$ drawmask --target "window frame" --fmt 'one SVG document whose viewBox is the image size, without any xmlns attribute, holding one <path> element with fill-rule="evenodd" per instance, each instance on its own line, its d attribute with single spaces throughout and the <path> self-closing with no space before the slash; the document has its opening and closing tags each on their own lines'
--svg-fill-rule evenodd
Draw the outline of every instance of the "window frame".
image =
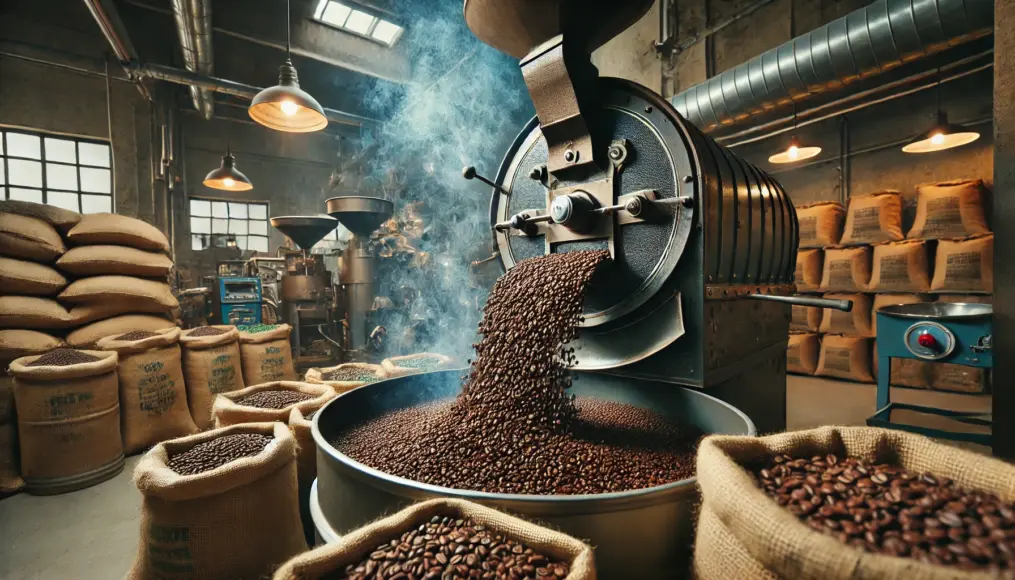
<svg viewBox="0 0 1015 580">
<path fill-rule="evenodd" d="M 393 48 L 401 38 L 405 31 L 405 26 L 396 22 L 381 17 L 371 12 L 354 2 L 342 2 L 338 0 L 319 0 L 311 16 L 312 21 L 338 31 L 371 41 L 386 48 Z M 323 20 L 323 15 L 332 1 L 350 8 L 350 13 L 346 18 L 346 23 L 354 11 L 358 11 L 373 17 L 374 19 L 366 33 L 361 33 L 341 25 L 337 25 Z M 372 36 L 378 25 L 382 21 L 399 27 L 399 31 L 389 43 Z"/>
<path fill-rule="evenodd" d="M 270 218 L 271 220 L 270 202 L 266 200 L 232 199 L 234 198 L 194 195 L 187 195 L 187 226 L 188 232 L 191 237 L 191 251 L 202 251 L 213 246 L 210 245 L 199 250 L 193 248 L 193 236 L 208 236 L 210 242 L 212 236 L 217 235 L 226 236 L 230 235 L 239 236 L 264 238 L 266 250 L 250 250 L 242 247 L 241 252 L 257 252 L 270 253 L 271 249 L 270 239 L 271 231 Z M 246 221 L 248 234 L 212 233 L 196 233 L 192 231 L 190 219 L 194 217 L 210 219 L 227 219 L 226 230 L 230 229 L 228 221 Z M 214 218 L 214 210 L 210 209 L 210 214 L 206 216 L 192 214 L 192 200 L 204 201 L 211 203 L 218 202 L 227 204 L 227 218 Z M 265 206 L 265 218 L 262 220 L 258 218 L 233 218 L 228 216 L 230 203 L 235 204 L 244 204 L 247 208 L 247 215 L 249 216 L 249 206 L 254 205 Z M 266 225 L 265 234 L 250 234 L 249 222 L 262 222 Z M 209 229 L 214 229 L 212 225 Z"/>
</svg>

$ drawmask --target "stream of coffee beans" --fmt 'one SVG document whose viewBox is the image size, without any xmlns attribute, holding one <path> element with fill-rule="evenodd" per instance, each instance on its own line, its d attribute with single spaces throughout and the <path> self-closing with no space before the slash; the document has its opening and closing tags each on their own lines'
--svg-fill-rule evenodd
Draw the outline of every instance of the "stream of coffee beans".
<svg viewBox="0 0 1015 580">
<path fill-rule="evenodd" d="M 81 351 L 70 349 L 55 349 L 44 354 L 26 366 L 31 367 L 51 365 L 54 366 L 66 366 L 98 361 L 99 357 Z"/>
<path fill-rule="evenodd" d="M 273 437 L 260 434 L 233 434 L 222 436 L 212 440 L 198 444 L 186 451 L 170 456 L 168 462 L 168 467 L 180 475 L 192 475 L 212 470 L 240 458 L 256 455 L 265 449 Z"/>
<path fill-rule="evenodd" d="M 498 493 L 547 494 L 591 494 L 650 487 L 693 476 L 695 445 L 700 433 L 685 426 L 677 425 L 648 410 L 597 399 L 577 399 L 566 391 L 572 383 L 567 368 L 575 359 L 573 349 L 563 346 L 576 337 L 585 290 L 597 265 L 609 255 L 605 250 L 552 254 L 520 262 L 497 281 L 489 297 L 479 329 L 482 337 L 461 394 L 453 401 L 410 408 L 385 415 L 339 434 L 331 444 L 355 460 L 393 475 L 438 486 Z"/>
<path fill-rule="evenodd" d="M 202 326 L 189 331 L 188 336 L 199 337 L 219 335 L 226 333 L 226 329 L 217 328 L 210 326 Z"/>
<path fill-rule="evenodd" d="M 157 336 L 159 336 L 159 333 L 143 330 L 136 330 L 118 336 L 115 340 L 128 341 L 136 341 Z"/>
<path fill-rule="evenodd" d="M 236 404 L 245 406 L 270 409 L 283 409 L 297 403 L 315 398 L 315 395 L 289 390 L 266 390 L 250 394 L 235 401 Z"/>
<path fill-rule="evenodd" d="M 901 557 L 911 557 L 930 564 L 954 566 L 965 569 L 1015 570 L 1015 504 L 1002 502 L 993 494 L 962 489 L 949 479 L 925 473 L 920 474 L 887 464 L 874 464 L 853 458 L 843 458 L 833 455 L 796 458 L 786 455 L 779 455 L 754 473 L 755 483 L 779 504 L 797 516 L 813 529 L 832 536 L 847 544 L 866 551 Z"/>
</svg>

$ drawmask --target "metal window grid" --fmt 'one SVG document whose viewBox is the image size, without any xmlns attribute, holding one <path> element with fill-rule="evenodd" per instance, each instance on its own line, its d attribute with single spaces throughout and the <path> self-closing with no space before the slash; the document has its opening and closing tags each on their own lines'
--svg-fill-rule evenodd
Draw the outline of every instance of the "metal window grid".
<svg viewBox="0 0 1015 580">
<path fill-rule="evenodd" d="M 242 236 L 246 241 L 241 245 L 240 250 L 246 250 L 250 247 L 249 238 L 256 238 L 263 239 L 263 247 L 268 248 L 269 231 L 268 226 L 269 206 L 267 202 L 237 200 L 194 196 L 189 196 L 188 207 L 189 217 L 205 218 L 210 220 L 209 225 L 209 230 L 214 230 L 214 219 L 226 219 L 226 233 L 213 233 L 213 231 L 199 233 L 191 231 L 192 245 L 195 237 L 208 236 L 209 240 L 215 235 L 234 235 L 238 239 Z M 247 234 L 230 234 L 232 222 L 246 222 Z M 194 213 L 193 206 L 193 201 L 207 202 L 209 209 L 207 214 Z M 226 217 L 214 216 L 214 203 L 222 203 L 226 205 Z M 250 218 L 250 207 L 263 207 L 265 218 Z M 250 234 L 250 223 L 263 223 L 265 234 Z M 244 205 L 246 217 L 232 217 L 233 205 Z"/>
</svg>

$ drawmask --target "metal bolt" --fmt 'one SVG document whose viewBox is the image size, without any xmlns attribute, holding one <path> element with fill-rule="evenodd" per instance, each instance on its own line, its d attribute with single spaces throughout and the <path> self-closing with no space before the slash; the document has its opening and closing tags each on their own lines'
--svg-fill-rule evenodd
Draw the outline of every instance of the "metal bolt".
<svg viewBox="0 0 1015 580">
<path fill-rule="evenodd" d="M 533 167 L 530 172 L 529 177 L 534 180 L 538 180 L 540 181 L 544 178 L 545 166 L 541 165 Z"/>
<path fill-rule="evenodd" d="M 568 163 L 572 163 L 576 161 L 578 156 L 576 152 L 571 149 L 567 149 L 564 153 L 564 158 Z"/>
<path fill-rule="evenodd" d="M 622 152 L 619 147 L 611 147 L 609 150 L 609 157 L 614 160 L 619 160 L 622 156 Z"/>
<path fill-rule="evenodd" d="M 683 182 L 686 183 L 690 183 L 693 181 L 693 177 L 690 175 L 685 175 L 683 178 Z"/>
<path fill-rule="evenodd" d="M 653 108 L 652 106 L 646 106 L 644 110 L 646 114 L 647 113 L 652 113 L 654 109 Z"/>
<path fill-rule="evenodd" d="M 693 200 L 694 199 L 689 196 L 685 196 L 681 197 L 681 205 L 686 208 L 689 208 L 693 206 Z"/>
</svg>

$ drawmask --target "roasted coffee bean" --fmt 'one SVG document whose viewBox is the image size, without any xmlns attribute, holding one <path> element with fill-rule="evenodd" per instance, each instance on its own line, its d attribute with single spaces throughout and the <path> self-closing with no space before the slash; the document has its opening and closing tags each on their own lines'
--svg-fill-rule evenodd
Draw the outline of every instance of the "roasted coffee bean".
<svg viewBox="0 0 1015 580">
<path fill-rule="evenodd" d="M 201 326 L 203 327 L 198 327 L 188 332 L 188 336 L 199 337 L 219 335 L 226 333 L 229 330 L 208 326 Z"/>
<path fill-rule="evenodd" d="M 122 334 L 116 337 L 116 340 L 123 341 L 136 341 L 159 336 L 161 335 L 155 332 L 144 330 L 137 330 Z"/>
<path fill-rule="evenodd" d="M 322 375 L 323 380 L 334 381 L 365 382 L 369 383 L 378 381 L 379 377 L 373 372 L 368 369 L 357 367 L 341 367 L 330 371 Z"/>
<path fill-rule="evenodd" d="M 765 465 L 758 466 L 754 474 L 758 487 L 812 528 L 867 551 L 912 558 L 938 565 L 956 566 L 965 569 L 995 569 L 1007 571 L 1009 577 L 1015 578 L 1015 519 L 1004 519 L 1004 514 L 1012 515 L 1015 505 L 1003 503 L 993 494 L 961 489 L 950 480 L 929 474 L 917 474 L 889 465 L 874 465 L 852 458 L 799 459 L 780 454 Z M 800 477 L 815 476 L 824 482 L 816 491 L 825 498 L 825 503 L 815 510 L 810 497 L 792 484 Z"/>
<path fill-rule="evenodd" d="M 247 395 L 235 401 L 236 404 L 244 406 L 271 409 L 283 409 L 301 402 L 315 398 L 315 395 L 310 394 L 297 391 L 285 390 L 266 390 Z"/>
<path fill-rule="evenodd" d="M 70 349 L 55 349 L 42 355 L 32 362 L 27 364 L 28 367 L 45 366 L 66 366 L 98 361 L 100 358 L 90 354 L 81 351 Z"/>
<path fill-rule="evenodd" d="M 170 456 L 168 462 L 169 468 L 181 475 L 192 475 L 212 470 L 240 458 L 256 455 L 265 449 L 273 437 L 259 434 L 234 434 L 223 436 L 198 444 L 186 451 Z"/>
</svg>

